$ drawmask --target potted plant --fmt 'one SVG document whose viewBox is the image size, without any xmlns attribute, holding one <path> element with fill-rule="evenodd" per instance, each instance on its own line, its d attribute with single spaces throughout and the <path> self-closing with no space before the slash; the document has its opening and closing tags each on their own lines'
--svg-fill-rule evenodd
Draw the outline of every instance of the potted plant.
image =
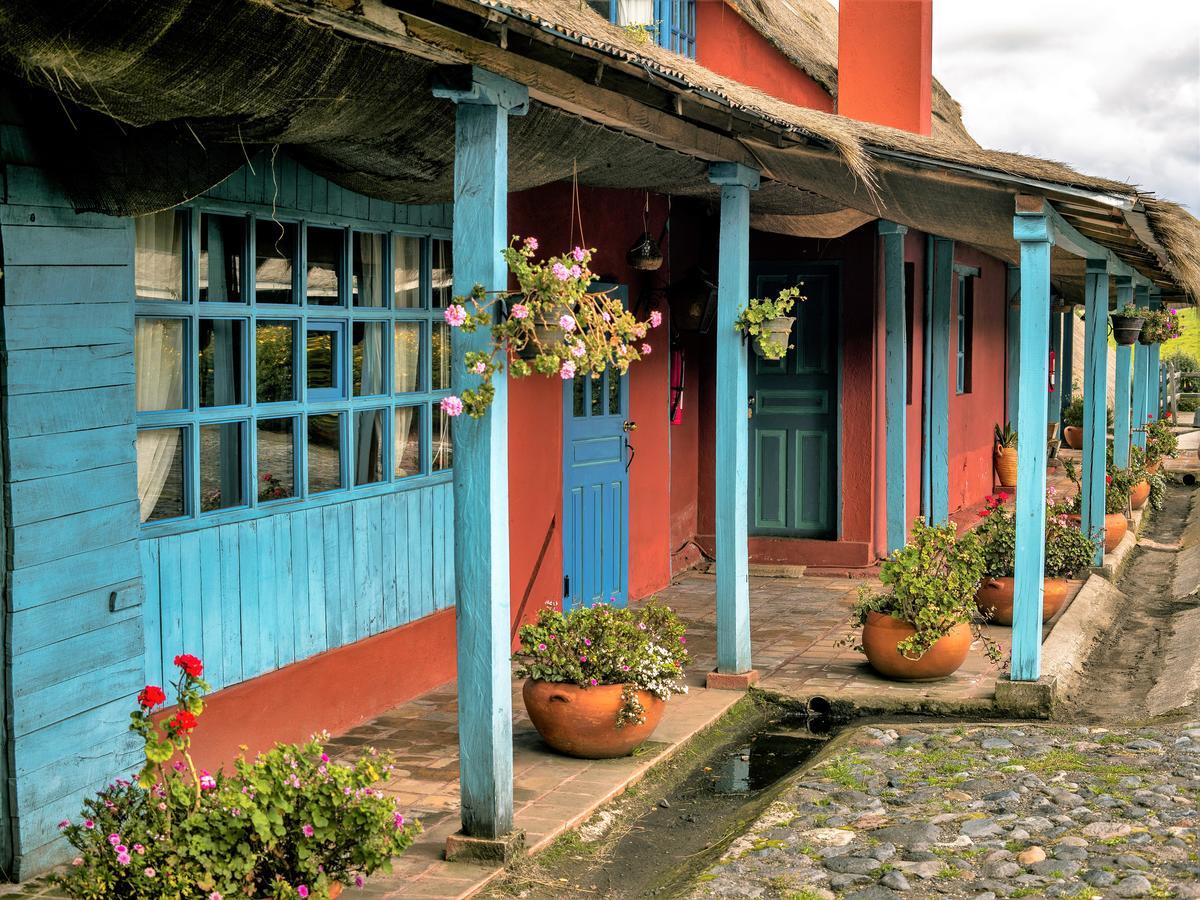
<svg viewBox="0 0 1200 900">
<path fill-rule="evenodd" d="M 1075 393 L 1072 397 L 1069 404 L 1063 408 L 1062 415 L 1064 425 L 1063 436 L 1068 447 L 1077 450 L 1083 450 L 1083 430 L 1084 406 L 1082 394 Z"/>
<path fill-rule="evenodd" d="M 1174 432 L 1171 413 L 1169 411 L 1157 419 L 1152 415 L 1148 415 L 1146 424 L 1140 429 L 1146 435 L 1145 458 L 1145 467 L 1150 474 L 1157 473 L 1165 459 L 1174 458 L 1178 455 L 1178 437 Z"/>
<path fill-rule="evenodd" d="M 653 602 L 634 611 L 602 603 L 564 613 L 552 608 L 542 608 L 535 622 L 520 627 L 517 676 L 526 678 L 522 695 L 531 720 L 547 744 L 564 754 L 591 759 L 627 756 L 654 732 L 670 696 L 688 690 L 681 679 L 688 657 L 683 623 L 671 609 Z"/>
<path fill-rule="evenodd" d="M 1113 465 L 1110 447 L 1108 455 L 1106 479 L 1104 528 L 1105 528 L 1104 553 L 1110 553 L 1115 549 L 1128 531 L 1128 520 L 1125 513 L 1129 503 L 1130 492 L 1136 480 L 1127 470 Z M 1080 523 L 1081 493 L 1077 491 L 1066 503 L 1065 511 L 1069 519 L 1077 524 Z M 1078 488 L 1080 484 L 1077 468 L 1072 460 L 1064 458 L 1064 468 L 1068 477 Z"/>
<path fill-rule="evenodd" d="M 863 586 L 851 615 L 851 627 L 861 628 L 861 644 L 854 647 L 864 653 L 873 669 L 885 677 L 906 681 L 939 679 L 949 676 L 964 663 L 974 636 L 981 638 L 989 658 L 1000 661 L 999 647 L 978 630 L 981 619 L 974 598 L 983 574 L 983 559 L 977 537 L 972 532 L 958 537 L 953 522 L 931 527 L 920 518 L 915 519 L 908 544 L 897 550 L 881 566 L 880 581 L 889 588 L 881 593 Z"/>
<path fill-rule="evenodd" d="M 1017 481 L 1017 432 L 1011 428 L 1011 423 L 1005 423 L 1003 430 L 998 424 L 994 428 L 994 465 L 997 478 L 1001 487 L 1015 488 Z"/>
<path fill-rule="evenodd" d="M 1131 345 L 1137 341 L 1142 329 L 1145 319 L 1144 315 L 1145 311 L 1131 303 L 1112 313 L 1110 317 L 1114 339 L 1117 344 L 1124 345 Z"/>
<path fill-rule="evenodd" d="M 984 577 L 976 596 L 976 603 L 981 612 L 996 624 L 1011 625 L 1013 620 L 1015 548 L 1015 517 L 1012 509 L 1004 505 L 1009 495 L 1001 493 L 987 497 L 985 507 L 980 512 L 981 523 L 974 529 L 979 538 L 984 562 Z M 1068 517 L 1066 505 L 1059 498 L 1055 488 L 1049 485 L 1046 496 L 1045 547 L 1043 579 L 1042 622 L 1047 621 L 1057 613 L 1065 600 L 1068 588 L 1068 579 L 1077 577 L 1093 564 L 1094 544 Z"/>
<path fill-rule="evenodd" d="M 740 311 L 733 325 L 738 332 L 753 338 L 756 353 L 765 359 L 774 360 L 783 359 L 791 345 L 789 341 L 795 318 L 787 315 L 792 309 L 796 300 L 805 301 L 797 286 L 782 289 L 775 298 L 760 298 L 750 300 L 748 306 Z"/>
<path fill-rule="evenodd" d="M 1138 338 L 1139 342 L 1146 345 L 1162 343 L 1181 336 L 1182 330 L 1176 310 L 1163 308 L 1144 311 L 1144 322 Z"/>
<path fill-rule="evenodd" d="M 464 354 L 466 374 L 480 378 L 477 386 L 441 399 L 440 406 L 445 415 L 482 417 L 494 398 L 493 376 L 507 365 L 510 376 L 519 378 L 534 374 L 571 381 L 577 375 L 599 375 L 610 369 L 624 375 L 631 364 L 652 353 L 646 340 L 650 329 L 660 326 L 663 316 L 656 310 L 643 322 L 626 309 L 619 298 L 607 292 L 594 292 L 588 289 L 595 278 L 589 267 L 594 251 L 583 247 L 540 261 L 535 257 L 540 243 L 536 238 L 515 236 L 502 254 L 519 288 L 514 291 L 489 292 L 477 283 L 468 297 L 456 297 L 443 314 L 449 327 L 471 333 L 482 327 L 491 328 L 489 347 Z"/>
<path fill-rule="evenodd" d="M 303 744 L 281 745 L 250 760 L 238 759 L 234 773 L 198 771 L 190 752 L 192 734 L 203 711 L 203 663 L 185 653 L 174 658 L 181 675 L 175 684 L 177 704 L 173 711 L 158 709 L 167 699 L 162 688 L 149 684 L 139 693 L 129 729 L 143 739 L 145 763 L 132 779 L 119 779 L 84 803 L 79 821 L 62 820 L 59 827 L 78 855 L 54 880 L 71 896 L 83 898 L 210 898 L 261 897 L 322 899 L 340 896 L 344 885 L 362 886 L 365 878 L 377 870 L 390 871 L 392 859 L 408 848 L 421 826 L 405 820 L 395 800 L 374 786 L 393 769 L 389 759 L 370 750 L 351 766 L 335 763 L 322 749 L 323 734 Z"/>
<path fill-rule="evenodd" d="M 1128 469 L 1132 483 L 1130 490 L 1130 508 L 1134 510 L 1141 509 L 1148 500 L 1151 489 L 1150 478 L 1151 474 L 1147 468 L 1147 457 L 1145 452 L 1141 447 L 1133 446 L 1130 450 L 1130 456 Z"/>
</svg>

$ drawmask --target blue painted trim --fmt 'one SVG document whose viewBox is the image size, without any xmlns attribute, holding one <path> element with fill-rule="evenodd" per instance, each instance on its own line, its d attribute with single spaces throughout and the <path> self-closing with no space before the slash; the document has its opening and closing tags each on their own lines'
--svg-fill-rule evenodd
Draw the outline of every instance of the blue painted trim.
<svg viewBox="0 0 1200 900">
<path fill-rule="evenodd" d="M 1018 383 L 1020 356 L 1019 330 L 1020 326 L 1020 277 L 1019 266 L 1007 265 L 1006 271 L 1006 417 L 1008 422 L 1016 422 L 1018 417 Z"/>
<path fill-rule="evenodd" d="M 721 186 L 721 194 L 716 337 L 716 437 L 715 460 L 716 481 L 717 629 L 717 669 L 723 673 L 742 673 L 752 668 L 748 588 L 748 364 L 746 343 L 733 326 L 749 291 L 750 191 L 758 187 L 759 173 L 737 163 L 715 163 L 710 166 L 710 181 Z"/>
<path fill-rule="evenodd" d="M 1052 313 L 1050 317 L 1050 349 L 1055 353 L 1054 380 L 1054 390 L 1048 394 L 1048 423 L 1057 423 L 1061 420 L 1062 402 L 1061 386 L 1062 382 L 1062 347 L 1063 313 Z"/>
<path fill-rule="evenodd" d="M 1109 281 L 1105 261 L 1088 259 L 1085 280 L 1086 307 L 1085 312 L 1084 411 L 1081 495 L 1081 528 L 1085 534 L 1092 535 L 1096 542 L 1095 564 L 1099 565 L 1103 559 L 1104 521 L 1106 504 L 1107 376 L 1107 349 Z"/>
<path fill-rule="evenodd" d="M 457 628 L 461 817 L 464 834 L 493 839 L 511 831 L 513 819 L 511 670 L 510 655 L 508 468 L 508 395 L 506 374 L 494 376 L 495 397 L 488 413 L 479 419 L 462 416 L 453 424 L 456 452 L 454 471 L 455 578 L 457 593 Z M 455 295 L 466 295 L 477 283 L 489 290 L 505 290 L 509 275 L 499 252 L 507 243 L 508 116 L 528 109 L 528 91 L 522 86 L 471 66 L 468 84 L 443 72 L 433 92 L 456 101 L 453 238 Z M 452 388 L 457 394 L 478 381 L 465 373 L 464 354 L 485 348 L 491 336 L 485 328 L 471 335 L 457 330 L 452 337 Z"/>
<path fill-rule="evenodd" d="M 1045 215 L 1018 214 L 1014 220 L 1014 235 L 1020 243 L 1020 281 L 1022 314 L 1020 318 L 1020 367 L 1018 383 L 1018 470 L 1015 518 L 1016 522 L 1013 642 L 1010 676 L 1013 681 L 1038 680 L 1040 670 L 1045 528 L 1045 479 L 1047 447 L 1044 437 L 1048 411 L 1048 374 L 1051 235 Z"/>
<path fill-rule="evenodd" d="M 1150 365 L 1150 347 L 1139 342 L 1134 345 L 1133 381 L 1132 438 L 1134 446 L 1145 449 L 1146 439 L 1144 429 L 1149 411 Z M 1141 308 L 1149 308 L 1149 287 L 1135 286 L 1135 305 Z"/>
<path fill-rule="evenodd" d="M 907 536 L 907 465 L 906 432 L 907 367 L 904 244 L 907 227 L 887 221 L 879 221 L 878 228 L 881 236 L 885 313 L 885 398 L 886 420 L 886 494 L 887 550 L 889 554 L 905 545 Z"/>
<path fill-rule="evenodd" d="M 1074 389 L 1074 376 L 1073 371 L 1075 318 L 1072 306 L 1063 314 L 1062 333 L 1062 358 L 1060 392 L 1060 404 L 1063 409 L 1070 404 Z M 1061 409 L 1060 410 L 1060 425 L 1062 424 Z"/>
<path fill-rule="evenodd" d="M 1113 453 L 1114 465 L 1124 469 L 1129 468 L 1131 435 L 1132 346 L 1117 344 L 1115 351 L 1114 406 L 1113 425 Z M 1116 287 L 1116 305 L 1119 310 L 1133 299 L 1133 281 L 1127 276 L 1119 276 L 1115 279 Z"/>
<path fill-rule="evenodd" d="M 949 369 L 950 324 L 954 279 L 953 263 L 954 253 L 954 241 L 949 239 L 933 237 L 933 291 L 932 318 L 926 333 L 931 346 L 930 399 L 930 521 L 936 524 L 947 521 L 949 517 L 949 399 L 950 392 Z"/>
<path fill-rule="evenodd" d="M 931 516 L 931 492 L 932 488 L 931 471 L 931 391 L 932 347 L 929 335 L 932 316 L 933 270 L 933 249 L 934 239 L 932 235 L 926 235 L 925 244 L 924 297 L 922 318 L 923 350 L 922 404 L 921 481 L 921 514 L 928 521 Z"/>
</svg>

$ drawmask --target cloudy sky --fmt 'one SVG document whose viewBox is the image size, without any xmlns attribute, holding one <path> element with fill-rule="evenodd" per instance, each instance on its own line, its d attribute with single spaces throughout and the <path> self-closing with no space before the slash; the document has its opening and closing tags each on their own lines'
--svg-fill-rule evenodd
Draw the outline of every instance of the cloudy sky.
<svg viewBox="0 0 1200 900">
<path fill-rule="evenodd" d="M 966 127 L 983 146 L 1057 159 L 1087 173 L 1123 180 L 1184 204 L 1200 216 L 1200 0 L 934 0 L 934 73 L 963 106 Z"/>
</svg>

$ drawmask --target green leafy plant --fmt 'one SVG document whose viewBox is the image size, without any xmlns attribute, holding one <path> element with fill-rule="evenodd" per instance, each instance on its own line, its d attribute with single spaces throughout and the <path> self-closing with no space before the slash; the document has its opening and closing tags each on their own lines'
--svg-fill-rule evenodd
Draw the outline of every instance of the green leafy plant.
<svg viewBox="0 0 1200 900">
<path fill-rule="evenodd" d="M 590 607 L 579 607 L 566 613 L 550 607 L 541 609 L 535 622 L 522 626 L 519 632 L 520 646 L 514 657 L 519 664 L 517 676 L 558 683 L 570 683 L 584 688 L 602 685 L 624 685 L 622 706 L 617 715 L 616 726 L 644 723 L 644 709 L 637 696 L 638 690 L 645 690 L 664 700 L 676 693 L 687 693 L 682 677 L 688 659 L 684 624 L 670 608 L 653 602 L 634 610 L 600 603 Z"/>
<path fill-rule="evenodd" d="M 636 43 L 640 45 L 645 45 L 656 41 L 659 28 L 661 23 L 656 21 L 651 23 L 629 23 L 621 26 L 627 35 Z"/>
<path fill-rule="evenodd" d="M 1139 474 L 1128 469 L 1124 469 L 1113 465 L 1111 445 L 1108 450 L 1106 469 L 1105 512 L 1107 515 L 1124 514 L 1129 505 L 1131 490 L 1141 478 Z M 1065 473 L 1078 489 L 1065 504 L 1064 511 L 1077 516 L 1081 511 L 1082 493 L 1078 469 L 1073 460 L 1064 456 L 1062 460 Z"/>
<path fill-rule="evenodd" d="M 1174 458 L 1178 453 L 1178 438 L 1172 426 L 1172 415 L 1168 412 L 1161 417 L 1156 418 L 1152 415 L 1147 415 L 1147 422 L 1138 430 L 1144 433 L 1146 437 L 1145 455 L 1146 463 L 1151 465 L 1167 458 Z"/>
<path fill-rule="evenodd" d="M 1072 396 L 1070 403 L 1062 411 L 1064 426 L 1078 427 L 1082 429 L 1084 421 L 1084 399 L 1081 394 L 1077 393 Z M 1111 406 L 1106 408 L 1106 427 L 1111 430 L 1113 423 L 1113 410 Z"/>
<path fill-rule="evenodd" d="M 1046 491 L 1044 578 L 1076 578 L 1091 566 L 1095 546 L 1092 540 L 1080 531 L 1078 523 L 1070 519 L 1068 504 L 1051 484 Z M 989 495 L 979 515 L 981 520 L 974 530 L 980 542 L 985 578 L 1013 577 L 1015 568 L 1015 541 L 1016 533 L 1015 512 L 1012 507 L 1004 505 L 1009 496 L 1002 492 L 994 496 Z"/>
<path fill-rule="evenodd" d="M 997 447 L 1002 448 L 1015 448 L 1017 445 L 1017 432 L 1011 427 L 1011 423 L 1006 422 L 1002 429 L 999 424 L 994 426 L 994 441 Z"/>
<path fill-rule="evenodd" d="M 1172 360 L 1175 364 L 1178 372 L 1192 374 L 1182 374 L 1179 380 L 1179 392 L 1184 393 L 1200 393 L 1200 361 L 1194 356 L 1184 351 L 1176 350 L 1167 356 L 1163 361 Z M 1196 410 L 1200 404 L 1200 400 L 1189 397 L 1178 399 L 1178 408 L 1180 412 L 1191 412 Z"/>
<path fill-rule="evenodd" d="M 406 822 L 395 801 L 374 786 L 391 771 L 391 761 L 369 750 L 351 766 L 332 762 L 321 746 L 326 734 L 299 745 L 279 745 L 251 760 L 238 759 L 233 773 L 198 771 L 190 754 L 191 738 L 203 709 L 203 664 L 197 657 L 185 654 L 174 658 L 181 675 L 175 684 L 177 704 L 172 714 L 154 711 L 167 699 L 161 687 L 148 684 L 139 694 L 129 729 L 144 739 L 145 764 L 134 780 L 119 779 L 84 804 L 79 822 L 65 820 L 58 825 L 79 855 L 55 880 L 72 896 L 92 900 L 119 898 L 231 900 L 235 897 L 328 898 L 333 883 L 363 885 L 365 876 L 390 869 L 391 859 L 406 850 L 421 826 Z"/>
<path fill-rule="evenodd" d="M 509 375 L 517 379 L 535 374 L 567 380 L 586 375 L 600 375 L 609 369 L 625 375 L 630 365 L 652 352 L 646 340 L 649 330 L 662 324 L 662 314 L 656 310 L 643 322 L 626 309 L 619 298 L 608 292 L 593 292 L 588 289 L 595 278 L 589 267 L 595 249 L 578 248 L 540 261 L 535 257 L 539 244 L 536 238 L 515 236 L 501 253 L 519 288 L 515 291 L 488 292 L 477 283 L 467 297 L 455 297 L 443 314 L 448 326 L 470 334 L 483 327 L 490 328 L 491 340 L 487 349 L 464 353 L 466 375 L 479 378 L 478 386 L 441 399 L 440 408 L 451 418 L 466 413 L 475 419 L 484 415 L 496 395 L 492 379 L 507 363 Z"/>
<path fill-rule="evenodd" d="M 735 330 L 756 340 L 759 348 L 765 358 L 775 360 L 784 358 L 790 346 L 786 338 L 780 340 L 775 337 L 769 326 L 773 320 L 785 317 L 790 313 L 796 301 L 804 302 L 805 298 L 797 286 L 782 289 L 775 298 L 761 298 L 751 299 L 747 307 L 740 310 L 734 324 Z"/>
<path fill-rule="evenodd" d="M 1145 319 L 1139 340 L 1146 344 L 1160 343 L 1180 337 L 1183 331 L 1176 309 L 1161 308 L 1143 311 L 1143 315 Z"/>
<path fill-rule="evenodd" d="M 998 662 L 1002 656 L 999 647 L 978 629 L 983 620 L 975 602 L 975 596 L 984 574 L 984 561 L 978 537 L 972 531 L 958 537 L 954 523 L 931 526 L 920 517 L 914 521 L 909 543 L 895 551 L 881 566 L 880 581 L 889 589 L 880 592 L 863 585 L 851 614 L 851 627 L 862 628 L 871 612 L 887 614 L 911 625 L 916 633 L 897 644 L 897 648 L 907 659 L 919 659 L 939 640 L 959 624 L 968 623 L 982 641 L 988 657 Z"/>
</svg>

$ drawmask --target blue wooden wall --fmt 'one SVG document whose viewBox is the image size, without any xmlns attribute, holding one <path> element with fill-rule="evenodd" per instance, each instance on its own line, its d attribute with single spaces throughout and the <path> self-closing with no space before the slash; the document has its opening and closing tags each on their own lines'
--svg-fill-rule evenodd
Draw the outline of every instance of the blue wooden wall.
<svg viewBox="0 0 1200 900">
<path fill-rule="evenodd" d="M 6 500 L 2 522 L 8 542 L 6 616 L 9 650 L 6 680 L 8 753 L 0 755 L 0 802 L 12 814 L 0 817 L 0 866 L 24 878 L 62 860 L 68 851 L 55 823 L 78 815 L 82 799 L 118 775 L 134 771 L 141 753 L 126 731 L 135 693 L 148 681 L 165 681 L 163 665 L 183 649 L 203 655 L 215 686 L 225 686 L 414 619 L 453 603 L 452 506 L 449 483 L 419 485 L 387 495 L 330 501 L 223 526 L 145 540 L 139 538 L 134 418 L 132 220 L 75 213 L 64 193 L 37 163 L 28 132 L 0 89 L 0 231 L 5 427 L 3 445 Z M 449 207 L 404 207 L 356 196 L 280 157 L 273 167 L 263 158 L 213 189 L 212 197 L 384 223 L 449 227 Z"/>
</svg>

